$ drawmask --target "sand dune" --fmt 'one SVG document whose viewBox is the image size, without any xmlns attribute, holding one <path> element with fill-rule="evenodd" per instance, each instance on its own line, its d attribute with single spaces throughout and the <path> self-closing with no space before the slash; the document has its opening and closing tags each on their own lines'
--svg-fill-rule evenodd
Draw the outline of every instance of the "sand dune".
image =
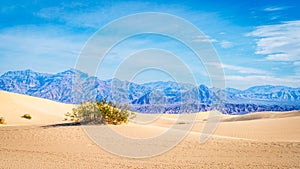
<svg viewBox="0 0 300 169">
<path fill-rule="evenodd" d="M 0 116 L 6 117 L 7 125 L 0 126 L 0 168 L 76 168 L 193 168 L 197 169 L 202 168 L 300 168 L 300 124 L 299 112 L 276 113 L 272 112 L 256 113 L 240 116 L 221 115 L 221 119 L 213 136 L 206 142 L 199 145 L 199 139 L 203 128 L 206 124 L 209 112 L 196 114 L 192 116 L 195 121 L 190 121 L 191 115 L 184 115 L 178 120 L 179 115 L 143 115 L 139 114 L 137 119 L 129 124 L 120 126 L 91 126 L 91 127 L 55 125 L 62 122 L 65 112 L 70 111 L 73 105 L 62 104 L 43 99 L 0 91 L 0 98 L 1 103 Z M 185 130 L 192 122 L 195 122 L 193 127 L 186 137 L 172 149 L 157 156 L 141 159 L 136 159 L 121 157 L 106 151 L 91 140 L 86 133 L 86 129 L 95 130 L 97 134 L 94 139 L 104 139 L 106 144 L 126 152 L 138 150 L 144 152 L 150 152 L 157 148 L 163 148 Z M 108 131 L 112 130 L 126 137 L 146 139 L 160 136 L 171 129 L 172 128 L 173 135 L 162 140 L 155 140 L 151 142 L 147 142 L 143 145 L 136 142 L 126 142 L 122 139 L 113 138 Z M 25 112 L 32 115 L 33 119 L 29 120 L 20 118 Z"/>
<path fill-rule="evenodd" d="M 241 138 L 254 140 L 261 141 L 273 141 L 296 142 L 300 142 L 300 120 L 299 111 L 294 111 L 290 112 L 262 112 L 239 116 L 235 115 L 234 116 L 228 115 L 221 115 L 220 121 L 217 125 L 214 135 L 221 136 L 237 138 Z M 199 113 L 191 118 L 189 119 L 196 119 L 193 121 L 185 120 L 186 118 L 179 118 L 179 115 L 162 115 L 158 116 L 156 120 L 146 125 L 157 126 L 167 129 L 174 126 L 178 129 L 186 129 L 185 126 L 193 124 L 191 131 L 198 133 L 202 133 L 207 120 L 209 113 L 205 112 L 206 113 Z"/>
<path fill-rule="evenodd" d="M 226 122 L 233 121 L 241 121 L 254 120 L 265 119 L 278 118 L 282 118 L 291 117 L 300 116 L 300 111 L 291 111 L 289 112 L 257 112 L 243 115 L 235 116 L 228 116 L 222 119 L 222 121 Z"/>
<path fill-rule="evenodd" d="M 72 105 L 65 104 L 39 98 L 13 93 L 2 91 L 0 91 L 0 101 L 1 105 L 0 112 L 0 117 L 5 117 L 5 122 L 6 120 L 7 125 L 30 125 L 47 124 L 62 123 L 65 116 L 64 115 L 66 112 L 71 111 L 74 106 Z M 32 118 L 31 120 L 22 118 L 25 113 L 31 114 Z"/>
</svg>

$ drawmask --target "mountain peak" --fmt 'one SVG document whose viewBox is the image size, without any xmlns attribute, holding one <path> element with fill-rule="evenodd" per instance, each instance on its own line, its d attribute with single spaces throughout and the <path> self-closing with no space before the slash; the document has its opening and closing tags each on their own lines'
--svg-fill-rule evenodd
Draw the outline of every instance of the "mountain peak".
<svg viewBox="0 0 300 169">
<path fill-rule="evenodd" d="M 269 85 L 261 86 L 255 86 L 246 90 L 240 90 L 229 88 L 225 89 L 209 88 L 204 85 L 194 86 L 190 84 L 178 83 L 171 81 L 163 82 L 163 81 L 140 84 L 114 79 L 102 81 L 95 77 L 73 68 L 56 74 L 43 74 L 29 69 L 21 71 L 11 71 L 7 72 L 0 77 L 0 89 L 7 91 L 29 95 L 66 103 L 79 103 L 86 100 L 107 98 L 109 100 L 119 102 L 123 104 L 131 103 L 135 111 L 147 112 L 151 107 L 155 108 L 155 103 L 163 101 L 167 105 L 164 109 L 168 110 L 173 109 L 178 113 L 183 110 L 177 105 L 184 105 L 187 109 L 196 111 L 206 111 L 212 109 L 215 102 L 224 101 L 226 102 L 225 108 L 216 107 L 226 113 L 241 113 L 257 111 L 278 110 L 283 111 L 300 109 L 300 88 L 294 88 L 282 86 L 273 86 Z M 75 82 L 79 82 L 74 89 L 74 77 L 76 77 Z M 226 100 L 223 98 L 226 94 Z"/>
<path fill-rule="evenodd" d="M 72 68 L 70 69 L 69 69 L 65 71 L 58 73 L 56 74 L 60 75 L 64 75 L 68 74 L 73 75 L 78 75 L 88 77 L 88 74 L 81 71 L 77 69 Z"/>
</svg>

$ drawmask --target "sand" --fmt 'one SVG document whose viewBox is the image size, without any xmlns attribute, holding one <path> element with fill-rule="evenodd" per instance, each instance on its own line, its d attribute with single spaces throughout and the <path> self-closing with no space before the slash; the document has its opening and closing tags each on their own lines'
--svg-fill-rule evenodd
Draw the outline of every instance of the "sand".
<svg viewBox="0 0 300 169">
<path fill-rule="evenodd" d="M 200 113 L 197 117 L 196 123 L 189 134 L 178 144 L 170 150 L 157 156 L 149 158 L 139 158 L 135 159 L 118 156 L 106 151 L 91 140 L 82 126 L 56 125 L 63 122 L 64 113 L 71 110 L 73 106 L 54 102 L 47 100 L 0 91 L 0 98 L 1 104 L 0 115 L 5 117 L 7 124 L 0 126 L 0 168 L 97 168 L 219 168 L 300 168 L 300 119 L 299 112 L 289 112 L 277 114 L 270 112 L 259 113 L 252 115 L 254 118 L 246 116 L 222 116 L 222 122 L 220 122 L 213 136 L 205 143 L 199 145 L 199 137 L 205 124 L 208 113 Z M 130 151 L 128 147 L 122 147 L 125 143 L 121 140 L 112 140 L 105 132 L 108 128 L 128 137 L 135 138 L 142 138 L 157 137 L 169 130 L 170 127 L 177 128 L 174 132 L 183 132 L 184 127 L 191 123 L 188 121 L 176 121 L 177 116 L 173 115 L 162 115 L 155 118 L 150 117 L 148 122 L 144 124 L 139 124 L 131 123 L 127 125 L 117 126 L 97 126 L 99 131 L 99 135 L 105 137 L 112 145 L 116 146 L 121 145 L 123 151 Z M 144 147 L 138 147 L 143 151 L 152 151 L 148 148 L 152 146 L 160 147 L 167 146 L 162 142 L 152 142 Z M 22 119 L 24 112 L 32 114 L 32 120 Z"/>
<path fill-rule="evenodd" d="M 32 125 L 49 124 L 62 123 L 64 119 L 66 112 L 71 112 L 74 105 L 70 105 L 56 102 L 49 100 L 34 97 L 13 93 L 6 92 L 4 91 L 0 91 L 0 101 L 1 105 L 0 112 L 0 117 L 5 117 L 5 122 L 6 120 L 7 125 Z M 30 120 L 22 118 L 22 116 L 27 113 L 32 116 L 32 119 Z"/>
</svg>

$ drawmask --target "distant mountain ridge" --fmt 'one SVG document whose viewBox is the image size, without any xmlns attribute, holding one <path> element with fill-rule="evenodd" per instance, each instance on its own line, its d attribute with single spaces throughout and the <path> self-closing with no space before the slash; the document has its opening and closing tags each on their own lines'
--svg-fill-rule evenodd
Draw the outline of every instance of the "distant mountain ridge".
<svg viewBox="0 0 300 169">
<path fill-rule="evenodd" d="M 15 71 L 9 71 L 0 76 L 0 90 L 12 92 L 39 97 L 65 103 L 79 103 L 83 101 L 106 98 L 112 101 L 129 104 L 132 110 L 148 113 L 171 113 L 194 112 L 216 109 L 223 113 L 234 114 L 243 114 L 256 111 L 287 111 L 300 109 L 300 88 L 294 88 L 283 86 L 273 86 L 269 85 L 263 86 L 255 86 L 245 90 L 241 90 L 230 88 L 224 90 L 213 88 L 209 88 L 204 85 L 195 86 L 190 84 L 171 82 L 172 81 L 164 82 L 163 81 L 140 84 L 114 79 L 104 81 L 75 69 L 71 69 L 55 74 L 51 74 L 35 72 L 31 70 Z"/>
</svg>

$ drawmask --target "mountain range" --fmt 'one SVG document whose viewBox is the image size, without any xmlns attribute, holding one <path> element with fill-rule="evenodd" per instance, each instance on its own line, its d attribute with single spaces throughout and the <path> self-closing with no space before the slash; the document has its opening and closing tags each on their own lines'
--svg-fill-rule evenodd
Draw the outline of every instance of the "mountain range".
<svg viewBox="0 0 300 169">
<path fill-rule="evenodd" d="M 91 100 L 100 100 L 104 98 L 110 101 L 117 102 L 123 104 L 128 104 L 131 110 L 146 113 L 180 113 L 187 112 L 187 113 L 211 110 L 215 109 L 227 114 L 242 114 L 259 111 L 287 111 L 300 109 L 300 88 L 295 88 L 283 86 L 273 86 L 269 85 L 263 86 L 255 86 L 245 90 L 241 90 L 230 88 L 223 89 L 211 88 L 204 85 L 195 86 L 187 83 L 178 83 L 171 81 L 166 82 L 162 81 L 139 84 L 126 81 L 122 81 L 118 79 L 102 80 L 75 69 L 71 69 L 55 74 L 40 73 L 31 70 L 15 71 L 9 71 L 0 76 L 0 90 L 12 92 L 49 99 L 54 101 L 77 104 L 84 101 Z"/>
</svg>

